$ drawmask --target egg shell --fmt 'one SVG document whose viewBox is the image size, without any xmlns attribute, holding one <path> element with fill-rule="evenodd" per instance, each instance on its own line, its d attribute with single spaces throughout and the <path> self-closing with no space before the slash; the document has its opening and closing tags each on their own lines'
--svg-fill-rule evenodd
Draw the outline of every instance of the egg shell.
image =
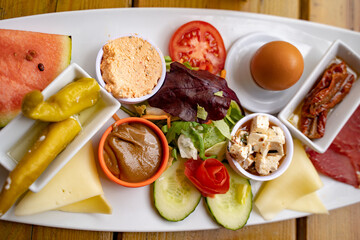
<svg viewBox="0 0 360 240">
<path fill-rule="evenodd" d="M 300 78 L 303 72 L 304 66 L 304 62 L 303 57 L 299 50 L 293 45 L 284 41 L 272 41 L 260 47 L 254 55 L 251 61 L 250 68 L 253 79 L 259 86 L 267 90 L 279 91 L 287 89 L 295 84 Z"/>
</svg>

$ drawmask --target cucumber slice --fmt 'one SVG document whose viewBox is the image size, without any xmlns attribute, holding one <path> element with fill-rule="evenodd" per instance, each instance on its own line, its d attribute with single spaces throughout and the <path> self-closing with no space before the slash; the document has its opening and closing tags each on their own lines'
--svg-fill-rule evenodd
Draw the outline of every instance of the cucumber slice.
<svg viewBox="0 0 360 240">
<path fill-rule="evenodd" d="M 185 167 L 184 166 L 185 160 L 180 158 L 172 164 L 154 183 L 154 198 L 155 206 L 161 216 L 169 221 L 180 221 L 184 219 L 193 212 L 199 203 L 201 199 L 201 194 L 192 184 L 185 175 L 184 172 Z"/>
<path fill-rule="evenodd" d="M 252 208 L 252 195 L 250 181 L 242 177 L 235 173 L 227 163 L 223 165 L 225 165 L 229 173 L 230 177 L 230 186 L 229 191 L 225 194 L 216 194 L 214 198 L 206 197 L 205 200 L 207 206 L 211 214 L 217 223 L 228 229 L 232 230 L 236 230 L 242 228 L 246 223 L 250 215 Z"/>
</svg>

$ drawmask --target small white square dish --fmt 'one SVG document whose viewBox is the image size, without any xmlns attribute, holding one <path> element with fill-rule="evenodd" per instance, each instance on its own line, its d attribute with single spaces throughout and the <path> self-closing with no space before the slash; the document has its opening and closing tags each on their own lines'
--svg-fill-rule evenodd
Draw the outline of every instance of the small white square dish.
<svg viewBox="0 0 360 240">
<path fill-rule="evenodd" d="M 30 191 L 37 192 L 49 182 L 64 165 L 80 150 L 82 146 L 90 140 L 94 135 L 120 107 L 120 103 L 101 87 L 100 94 L 100 100 L 93 106 L 80 112 L 78 118 L 82 126 L 82 130 L 75 138 L 52 162 L 42 174 L 30 187 Z M 6 126 L 0 132 L 0 164 L 10 171 L 14 169 L 17 163 L 31 146 L 34 141 L 34 138 L 46 124 L 38 121 L 27 118 L 21 113 Z M 91 76 L 75 63 L 72 63 L 46 88 L 42 92 L 44 100 L 56 93 L 62 88 L 71 82 L 80 78 L 91 78 Z"/>
<path fill-rule="evenodd" d="M 346 44 L 339 40 L 335 40 L 329 48 L 299 90 L 290 101 L 282 110 L 278 115 L 278 118 L 285 124 L 295 137 L 319 153 L 324 153 L 331 144 L 336 136 L 359 105 L 360 103 L 360 84 L 358 80 L 360 71 L 360 58 L 359 54 L 350 49 Z M 316 139 L 310 139 L 301 132 L 297 126 L 296 121 L 301 117 L 296 113 L 299 112 L 300 106 L 307 95 L 322 76 L 324 72 L 332 62 L 340 62 L 342 59 L 347 64 L 347 72 L 352 73 L 355 79 L 350 90 L 343 100 L 334 106 L 327 115 L 327 119 L 326 123 L 324 136 Z"/>
</svg>

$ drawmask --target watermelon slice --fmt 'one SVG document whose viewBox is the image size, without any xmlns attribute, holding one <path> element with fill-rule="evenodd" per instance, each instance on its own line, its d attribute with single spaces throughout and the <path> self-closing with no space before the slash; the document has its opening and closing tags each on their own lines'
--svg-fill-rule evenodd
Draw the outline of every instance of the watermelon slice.
<svg viewBox="0 0 360 240">
<path fill-rule="evenodd" d="M 42 90 L 52 81 L 70 64 L 71 56 L 71 36 L 51 34 L 14 30 L 0 29 L 0 121 L 0 128 L 4 126 L 13 118 L 18 114 L 21 109 L 21 102 L 24 95 L 30 91 L 37 89 Z"/>
</svg>

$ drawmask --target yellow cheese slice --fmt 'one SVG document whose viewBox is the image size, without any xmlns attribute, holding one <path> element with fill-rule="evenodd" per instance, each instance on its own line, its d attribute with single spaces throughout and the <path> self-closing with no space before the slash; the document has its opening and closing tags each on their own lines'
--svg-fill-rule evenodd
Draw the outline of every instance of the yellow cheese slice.
<svg viewBox="0 0 360 240">
<path fill-rule="evenodd" d="M 103 190 L 99 178 L 96 167 L 93 147 L 90 140 L 56 175 L 42 190 L 36 193 L 29 191 L 16 207 L 15 210 L 15 215 L 28 215 L 56 209 L 103 194 Z"/>
<path fill-rule="evenodd" d="M 317 172 L 307 155 L 300 141 L 295 139 L 294 142 L 294 153 L 292 161 L 286 172 L 278 178 L 263 184 L 255 199 L 255 205 L 265 220 L 269 220 L 275 217 L 279 212 L 288 207 L 296 200 L 321 188 L 323 185 Z"/>
<path fill-rule="evenodd" d="M 319 214 L 328 214 L 328 211 L 318 196 L 319 195 L 315 192 L 308 194 L 298 199 L 294 202 L 289 205 L 287 209 L 301 212 L 305 212 Z"/>
<path fill-rule="evenodd" d="M 96 213 L 111 214 L 112 210 L 111 206 L 110 205 L 103 195 L 99 195 L 72 204 L 56 209 L 61 211 L 70 212 L 93 213 Z"/>
</svg>

